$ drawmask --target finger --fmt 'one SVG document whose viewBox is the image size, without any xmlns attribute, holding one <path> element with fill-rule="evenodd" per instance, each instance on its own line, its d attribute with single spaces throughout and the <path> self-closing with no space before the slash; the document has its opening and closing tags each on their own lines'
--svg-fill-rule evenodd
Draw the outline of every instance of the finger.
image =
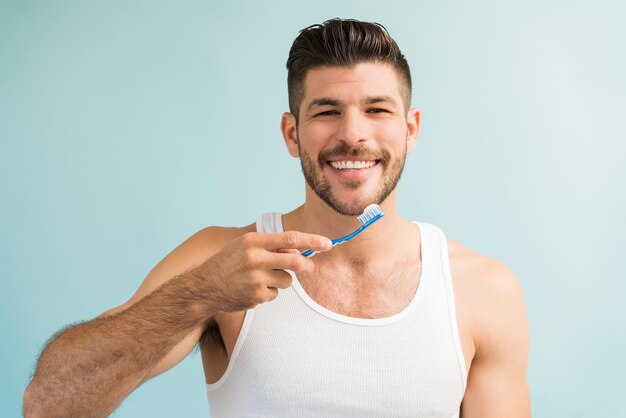
<svg viewBox="0 0 626 418">
<path fill-rule="evenodd" d="M 300 254 L 300 251 L 296 249 L 279 249 L 274 251 L 274 252 L 279 253 L 289 253 Z"/>
<path fill-rule="evenodd" d="M 297 231 L 286 231 L 288 232 L 274 233 L 263 233 L 259 234 L 261 240 L 260 245 L 269 250 L 294 249 L 302 250 L 311 249 L 318 251 L 326 251 L 333 247 L 331 240 L 320 235 L 304 233 Z"/>
<path fill-rule="evenodd" d="M 268 273 L 269 275 L 267 283 L 267 286 L 280 289 L 284 289 L 289 288 L 292 284 L 292 276 L 287 272 L 283 270 L 273 270 Z"/>
<path fill-rule="evenodd" d="M 308 273 L 313 272 L 314 267 L 314 263 L 310 258 L 304 257 L 298 252 L 294 253 L 267 253 L 264 257 L 264 263 L 271 269 L 291 270 L 295 272 L 306 272 Z"/>
<path fill-rule="evenodd" d="M 272 287 L 268 287 L 266 290 L 264 298 L 266 302 L 273 301 L 278 296 L 279 292 L 280 291 L 276 288 Z"/>
</svg>

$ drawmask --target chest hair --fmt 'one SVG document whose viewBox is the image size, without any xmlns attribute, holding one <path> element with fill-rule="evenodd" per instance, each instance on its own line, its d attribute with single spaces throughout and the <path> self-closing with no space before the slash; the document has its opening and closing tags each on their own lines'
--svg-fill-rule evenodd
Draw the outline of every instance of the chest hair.
<svg viewBox="0 0 626 418">
<path fill-rule="evenodd" d="M 334 312 L 344 315 L 359 318 L 378 318 L 387 317 L 398 313 L 408 306 L 418 288 L 421 274 L 421 263 L 409 262 L 400 262 L 387 266 L 376 268 L 360 260 L 348 263 L 335 265 L 321 263 L 316 265 L 314 272 L 298 278 L 305 291 L 316 303 Z"/>
</svg>

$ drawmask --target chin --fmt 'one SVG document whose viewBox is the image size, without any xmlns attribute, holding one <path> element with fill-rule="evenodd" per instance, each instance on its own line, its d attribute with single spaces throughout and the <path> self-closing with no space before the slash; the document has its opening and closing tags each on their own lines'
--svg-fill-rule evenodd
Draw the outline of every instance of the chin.
<svg viewBox="0 0 626 418">
<path fill-rule="evenodd" d="M 332 199 L 326 202 L 330 207 L 338 213 L 342 215 L 349 216 L 357 216 L 361 215 L 364 211 L 366 207 L 373 203 L 379 203 L 372 199 L 360 199 L 357 201 L 353 199 L 349 200 L 341 201 L 337 199 Z"/>
</svg>

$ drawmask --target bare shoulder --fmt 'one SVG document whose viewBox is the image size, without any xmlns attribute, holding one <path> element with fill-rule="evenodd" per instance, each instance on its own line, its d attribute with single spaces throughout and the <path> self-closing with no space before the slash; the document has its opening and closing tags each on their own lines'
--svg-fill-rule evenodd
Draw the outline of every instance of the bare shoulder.
<svg viewBox="0 0 626 418">
<path fill-rule="evenodd" d="M 530 398 L 526 374 L 530 341 L 528 320 L 521 285 L 514 272 L 502 262 L 471 250 L 453 239 L 448 238 L 449 254 L 457 314 L 466 363 L 469 368 L 467 385 L 461 408 L 461 417 L 530 417 Z"/>
<path fill-rule="evenodd" d="M 243 227 L 208 226 L 195 233 L 178 247 L 184 247 L 188 251 L 198 251 L 206 255 L 211 256 L 218 252 L 229 242 L 247 233 L 255 230 L 254 223 Z M 179 249 L 177 248 L 171 252 L 174 253 Z"/>
<path fill-rule="evenodd" d="M 454 239 L 448 238 L 448 249 L 453 285 L 459 311 L 459 315 L 463 316 L 462 320 L 470 329 L 475 345 L 477 358 L 481 353 L 481 346 L 484 355 L 487 347 L 497 345 L 505 336 L 514 337 L 526 347 L 528 338 L 528 326 L 522 288 L 516 275 L 509 266 L 498 260 L 472 250 Z"/>
<path fill-rule="evenodd" d="M 164 278 L 168 277 L 172 277 L 181 273 L 186 270 L 194 268 L 201 264 L 221 250 L 227 243 L 239 236 L 247 232 L 246 227 L 234 227 L 208 226 L 196 232 L 174 249 L 150 271 L 145 280 L 145 284 L 149 285 L 154 277 L 154 289 L 162 284 Z M 149 288 L 144 290 L 151 291 L 153 286 L 149 286 Z"/>
<path fill-rule="evenodd" d="M 474 251 L 452 238 L 448 237 L 448 251 L 453 279 L 463 285 L 467 284 L 473 287 L 479 286 L 480 290 L 490 290 L 510 291 L 521 290 L 518 279 L 515 274 L 505 263 L 483 254 Z"/>
<path fill-rule="evenodd" d="M 251 230 L 252 225 L 242 227 L 208 226 L 198 231 L 177 247 L 165 259 L 171 258 L 172 263 L 175 263 L 177 257 L 192 258 L 196 258 L 199 264 L 221 250 L 227 243 Z"/>
<path fill-rule="evenodd" d="M 126 303 L 102 313 L 100 317 L 110 316 L 129 307 L 161 286 L 167 281 L 178 275 L 198 266 L 221 250 L 230 241 L 254 229 L 254 224 L 243 227 L 232 227 L 208 226 L 196 232 L 172 250 L 158 263 L 150 270 L 137 290 Z"/>
</svg>

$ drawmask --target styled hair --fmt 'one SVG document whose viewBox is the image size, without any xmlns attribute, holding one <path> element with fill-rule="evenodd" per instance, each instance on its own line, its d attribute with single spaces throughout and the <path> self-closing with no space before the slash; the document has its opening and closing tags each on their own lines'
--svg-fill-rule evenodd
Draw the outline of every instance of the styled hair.
<svg viewBox="0 0 626 418">
<path fill-rule="evenodd" d="M 368 62 L 390 64 L 398 75 L 404 102 L 405 110 L 409 109 L 411 101 L 411 77 L 408 63 L 395 41 L 389 34 L 384 26 L 378 23 L 366 22 L 350 19 L 343 19 L 335 18 L 320 24 L 315 24 L 301 30 L 298 36 L 293 42 L 286 65 L 288 72 L 288 91 L 290 112 L 298 119 L 301 103 L 305 95 L 304 84 L 306 75 L 309 69 L 324 67 L 353 67 L 359 63 Z"/>
</svg>

